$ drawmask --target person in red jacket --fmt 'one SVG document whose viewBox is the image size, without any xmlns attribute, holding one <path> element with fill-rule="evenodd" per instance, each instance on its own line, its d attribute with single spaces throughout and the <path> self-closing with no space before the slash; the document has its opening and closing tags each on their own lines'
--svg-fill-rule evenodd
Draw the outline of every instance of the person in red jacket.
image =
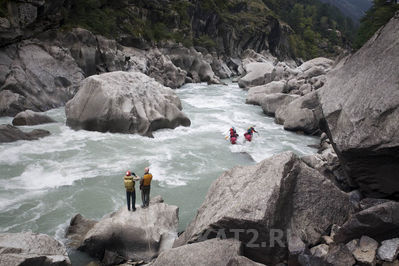
<svg viewBox="0 0 399 266">
<path fill-rule="evenodd" d="M 236 132 L 235 128 L 233 127 L 231 127 L 229 131 L 230 131 L 230 140 L 231 144 L 236 144 L 237 140 L 239 135 Z"/>
</svg>

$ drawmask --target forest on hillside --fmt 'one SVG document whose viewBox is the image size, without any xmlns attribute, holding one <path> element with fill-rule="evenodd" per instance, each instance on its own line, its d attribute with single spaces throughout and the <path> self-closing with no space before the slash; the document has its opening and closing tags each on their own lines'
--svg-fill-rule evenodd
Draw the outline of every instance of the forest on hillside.
<svg viewBox="0 0 399 266">
<path fill-rule="evenodd" d="M 357 34 L 356 40 L 354 46 L 356 49 L 360 48 L 363 44 L 369 40 L 378 29 L 384 25 L 394 16 L 395 12 L 399 11 L 399 4 L 397 0 L 374 0 L 373 5 L 366 14 L 362 20 L 359 28 Z"/>
<path fill-rule="evenodd" d="M 355 28 L 351 20 L 347 18 L 336 8 L 316 0 L 291 0 L 287 1 L 269 0 L 231 0 L 227 1 L 217 0 L 176 0 L 161 4 L 159 1 L 149 1 L 137 0 L 129 1 L 129 7 L 124 0 L 103 0 L 99 1 L 91 0 L 72 0 L 71 8 L 66 14 L 65 27 L 81 26 L 97 33 L 112 37 L 116 35 L 126 33 L 153 42 L 164 40 L 173 40 L 182 43 L 187 46 L 194 45 L 200 45 L 211 49 L 215 45 L 212 36 L 202 35 L 192 32 L 191 18 L 194 12 L 201 13 L 208 13 L 207 17 L 218 16 L 220 23 L 227 22 L 236 26 L 239 33 L 241 28 L 249 28 L 254 27 L 268 16 L 273 16 L 286 23 L 294 30 L 290 39 L 291 55 L 296 58 L 307 59 L 323 55 L 335 55 L 338 47 L 348 47 L 355 32 Z"/>
</svg>

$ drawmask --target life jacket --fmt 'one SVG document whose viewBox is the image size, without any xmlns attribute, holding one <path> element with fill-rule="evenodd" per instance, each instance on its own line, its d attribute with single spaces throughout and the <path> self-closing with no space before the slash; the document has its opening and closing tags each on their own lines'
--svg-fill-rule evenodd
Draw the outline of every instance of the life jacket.
<svg viewBox="0 0 399 266">
<path fill-rule="evenodd" d="M 144 175 L 143 178 L 142 186 L 149 186 L 151 184 L 152 178 L 152 174 L 148 173 Z"/>
<path fill-rule="evenodd" d="M 126 190 L 127 191 L 131 192 L 134 191 L 135 187 L 135 181 L 133 180 L 133 176 L 125 176 L 124 179 L 124 183 Z"/>
<path fill-rule="evenodd" d="M 238 135 L 235 130 L 231 128 L 230 131 L 230 138 L 234 137 L 237 138 L 238 136 Z"/>
<path fill-rule="evenodd" d="M 244 136 L 247 141 L 251 141 L 252 139 L 252 134 L 246 133 L 245 132 Z"/>
<path fill-rule="evenodd" d="M 231 144 L 236 144 L 237 138 L 235 137 L 231 137 L 230 140 Z"/>
</svg>

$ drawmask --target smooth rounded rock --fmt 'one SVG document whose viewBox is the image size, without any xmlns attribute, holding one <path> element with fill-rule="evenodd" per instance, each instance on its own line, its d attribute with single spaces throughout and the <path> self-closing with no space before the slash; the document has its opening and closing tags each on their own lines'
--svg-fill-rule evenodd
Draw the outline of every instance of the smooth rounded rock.
<svg viewBox="0 0 399 266">
<path fill-rule="evenodd" d="M 55 122 L 55 120 L 54 120 L 48 116 L 40 113 L 34 112 L 30 110 L 26 110 L 26 111 L 18 113 L 14 118 L 11 123 L 15 126 L 31 125 L 35 125 Z"/>
<path fill-rule="evenodd" d="M 180 109 L 182 109 L 180 100 L 172 89 L 165 87 L 151 78 L 139 72 L 112 72 L 99 75 L 91 76 L 84 81 L 79 91 L 73 99 L 67 103 L 65 110 L 67 119 L 67 125 L 74 129 L 80 129 L 103 132 L 136 133 L 147 136 L 152 136 L 152 132 L 158 129 L 165 128 L 174 128 L 178 126 L 189 126 L 191 122 Z"/>
</svg>

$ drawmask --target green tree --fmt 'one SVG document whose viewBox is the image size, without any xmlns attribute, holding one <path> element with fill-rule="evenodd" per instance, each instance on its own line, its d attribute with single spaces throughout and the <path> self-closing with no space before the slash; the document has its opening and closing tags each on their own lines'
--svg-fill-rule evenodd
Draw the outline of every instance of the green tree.
<svg viewBox="0 0 399 266">
<path fill-rule="evenodd" d="M 372 8 L 366 13 L 365 17 L 361 20 L 361 24 L 358 32 L 355 44 L 355 48 L 360 48 L 363 44 L 369 40 L 378 29 L 384 25 L 394 16 L 395 12 L 399 10 L 399 4 L 395 3 L 395 1 L 388 2 L 385 0 L 374 0 Z"/>
</svg>

